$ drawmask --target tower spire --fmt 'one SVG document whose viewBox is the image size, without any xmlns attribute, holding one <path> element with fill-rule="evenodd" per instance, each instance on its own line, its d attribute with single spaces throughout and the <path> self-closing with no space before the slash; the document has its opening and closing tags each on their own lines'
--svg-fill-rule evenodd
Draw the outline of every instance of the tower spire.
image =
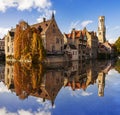
<svg viewBox="0 0 120 115">
<path fill-rule="evenodd" d="M 52 11 L 52 19 L 54 19 L 54 11 Z"/>
</svg>

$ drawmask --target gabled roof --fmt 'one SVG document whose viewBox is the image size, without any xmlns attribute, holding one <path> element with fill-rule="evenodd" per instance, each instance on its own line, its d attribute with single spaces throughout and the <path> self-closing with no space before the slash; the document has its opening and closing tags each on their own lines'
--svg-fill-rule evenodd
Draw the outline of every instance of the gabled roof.
<svg viewBox="0 0 120 115">
<path fill-rule="evenodd" d="M 71 33 L 67 34 L 65 34 L 66 38 L 70 39 L 74 39 L 74 36 L 76 40 L 77 39 L 81 37 L 82 37 L 83 40 L 83 38 L 86 34 L 86 31 L 84 30 L 72 30 Z"/>
<path fill-rule="evenodd" d="M 46 31 L 48 28 L 52 20 L 51 18 L 51 20 L 47 20 L 46 22 L 45 18 L 43 22 L 32 25 L 30 26 L 33 27 L 34 27 L 38 29 L 41 29 L 41 33 L 47 32 Z"/>
</svg>

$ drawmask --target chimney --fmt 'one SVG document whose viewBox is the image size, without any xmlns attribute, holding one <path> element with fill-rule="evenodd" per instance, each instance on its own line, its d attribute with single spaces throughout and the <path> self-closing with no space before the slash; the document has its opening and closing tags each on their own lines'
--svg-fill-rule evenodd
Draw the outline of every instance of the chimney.
<svg viewBox="0 0 120 115">
<path fill-rule="evenodd" d="M 46 20 L 46 18 L 43 18 L 43 22 L 47 21 Z"/>
<path fill-rule="evenodd" d="M 74 44 L 75 38 L 75 28 L 73 28 L 72 31 L 72 38 Z"/>
</svg>

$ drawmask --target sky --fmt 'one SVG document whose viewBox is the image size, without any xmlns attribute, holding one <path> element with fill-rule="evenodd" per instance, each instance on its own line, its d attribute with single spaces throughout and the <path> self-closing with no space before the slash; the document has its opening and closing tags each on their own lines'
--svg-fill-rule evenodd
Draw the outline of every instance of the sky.
<svg viewBox="0 0 120 115">
<path fill-rule="evenodd" d="M 0 0 L 0 38 L 3 38 L 4 35 L 7 34 L 8 30 L 9 30 L 16 27 L 16 23 L 17 25 L 21 19 L 27 22 L 31 25 L 42 21 L 43 17 L 45 17 L 50 20 L 52 12 L 54 12 L 56 21 L 62 33 L 68 33 L 74 28 L 78 30 L 80 30 L 86 27 L 88 31 L 96 31 L 97 33 L 98 25 L 98 17 L 101 16 L 105 16 L 106 34 L 106 38 L 110 43 L 114 43 L 120 35 L 120 12 L 119 14 L 120 9 L 119 4 L 120 6 L 120 0 Z"/>
</svg>

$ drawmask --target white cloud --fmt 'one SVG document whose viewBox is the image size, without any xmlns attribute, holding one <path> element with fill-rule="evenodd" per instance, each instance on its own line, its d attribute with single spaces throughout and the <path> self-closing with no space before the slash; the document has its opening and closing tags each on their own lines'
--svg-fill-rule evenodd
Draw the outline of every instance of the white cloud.
<svg viewBox="0 0 120 115">
<path fill-rule="evenodd" d="M 44 9 L 46 10 L 42 10 L 40 11 L 42 15 L 39 16 L 39 18 L 37 18 L 37 22 L 41 22 L 43 20 L 43 16 L 44 17 L 48 19 L 50 19 L 52 15 L 52 13 L 53 11 L 55 15 L 56 11 L 54 10 L 55 11 L 48 9 Z"/>
<path fill-rule="evenodd" d="M 120 26 L 116 26 L 112 27 L 108 27 L 106 31 L 107 32 L 106 36 L 107 40 L 111 43 L 114 43 L 120 35 Z"/>
<path fill-rule="evenodd" d="M 0 38 L 4 37 L 7 33 L 9 29 L 10 28 L 6 28 L 0 27 Z"/>
<path fill-rule="evenodd" d="M 73 28 L 74 28 L 78 30 L 83 29 L 83 27 L 85 27 L 89 24 L 93 23 L 93 21 L 91 20 L 87 20 L 80 22 L 80 20 L 76 21 L 71 22 L 70 26 L 68 30 L 69 30 L 70 33 Z"/>
<path fill-rule="evenodd" d="M 50 8 L 51 6 L 52 5 L 50 0 L 0 0 L 0 11 L 5 12 L 8 8 L 15 7 L 19 10 L 23 11 L 24 10 L 29 10 L 33 8 L 35 8 L 39 10 L 42 9 Z"/>
<path fill-rule="evenodd" d="M 18 111 L 19 115 L 33 115 L 30 111 L 20 110 Z"/>
<path fill-rule="evenodd" d="M 31 113 L 33 112 L 26 110 L 21 109 L 23 110 L 19 110 L 18 113 L 20 115 L 50 115 L 52 114 L 48 111 L 44 111 L 44 110 Z"/>
<path fill-rule="evenodd" d="M 43 17 L 50 18 L 52 13 L 51 6 L 52 8 L 52 4 L 51 0 L 0 0 L 0 12 L 4 12 L 9 8 L 15 8 L 20 11 L 22 11 L 26 10 L 31 11 L 32 9 L 36 9 L 40 14 L 40 16 L 35 20 L 38 22 L 42 21 Z M 3 37 L 6 33 L 8 30 L 8 28 L 0 28 L 0 33 L 1 33 L 0 37 Z M 55 11 L 54 12 L 55 14 Z"/>
<path fill-rule="evenodd" d="M 17 114 L 22 115 L 51 115 L 51 113 L 50 112 L 42 111 L 37 111 L 32 113 L 32 112 L 28 110 L 25 110 L 21 109 L 23 110 L 19 110 L 16 112 L 12 112 L 6 111 L 8 110 L 4 107 L 5 108 L 0 108 L 0 114 L 3 115 L 19 115 Z"/>
<path fill-rule="evenodd" d="M 4 12 L 8 9 L 6 8 L 15 7 L 16 5 L 14 1 L 15 0 L 0 0 L 0 11 Z"/>
<path fill-rule="evenodd" d="M 6 93 L 10 92 L 3 82 L 0 82 L 0 93 L 1 93 L 8 92 Z"/>
<path fill-rule="evenodd" d="M 43 106 L 44 110 L 45 111 L 49 110 L 53 108 L 55 108 L 55 103 L 52 107 L 52 103 L 51 100 L 46 100 L 44 103 L 42 98 L 37 98 L 36 100 L 39 104 Z M 42 108 L 42 110 L 43 110 L 43 109 Z"/>
<path fill-rule="evenodd" d="M 68 30 L 69 30 L 70 33 L 73 28 L 78 29 L 80 29 L 80 21 L 78 20 L 79 21 L 75 21 L 71 22 L 71 23 Z"/>
<path fill-rule="evenodd" d="M 12 113 L 7 111 L 6 108 L 0 108 L 0 114 L 3 115 L 18 115 L 16 113 Z"/>
<path fill-rule="evenodd" d="M 116 26 L 110 29 L 112 31 L 120 30 L 120 26 Z"/>
<path fill-rule="evenodd" d="M 82 27 L 86 27 L 89 23 L 90 24 L 94 22 L 91 20 L 85 20 L 87 21 L 83 21 L 81 24 Z"/>
<path fill-rule="evenodd" d="M 93 94 L 94 93 L 88 92 L 83 91 L 81 94 L 83 96 L 89 96 Z"/>
</svg>

